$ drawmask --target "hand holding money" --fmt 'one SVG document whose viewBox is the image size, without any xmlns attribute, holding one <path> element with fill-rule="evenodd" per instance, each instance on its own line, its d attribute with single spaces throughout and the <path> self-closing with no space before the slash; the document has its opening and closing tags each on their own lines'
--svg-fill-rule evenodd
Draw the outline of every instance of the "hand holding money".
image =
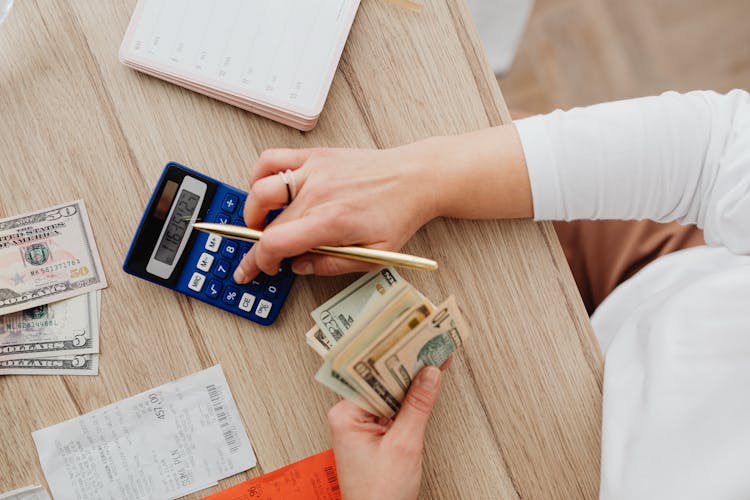
<svg viewBox="0 0 750 500">
<path fill-rule="evenodd" d="M 346 399 L 372 414 L 391 418 L 399 409 L 416 374 L 425 366 L 440 366 L 447 361 L 470 332 L 453 296 L 436 306 L 389 267 L 366 274 L 311 313 L 318 325 L 306 334 L 308 344 L 324 357 L 324 363 L 316 375 L 316 379 Z"/>
<path fill-rule="evenodd" d="M 412 500 L 418 496 L 422 472 L 422 456 L 425 430 L 433 407 L 438 396 L 441 379 L 441 371 L 434 367 L 426 367 L 419 372 L 404 401 L 403 406 L 394 422 L 377 419 L 349 401 L 342 401 L 332 408 L 328 415 L 342 497 L 361 499 L 380 498 Z"/>
</svg>

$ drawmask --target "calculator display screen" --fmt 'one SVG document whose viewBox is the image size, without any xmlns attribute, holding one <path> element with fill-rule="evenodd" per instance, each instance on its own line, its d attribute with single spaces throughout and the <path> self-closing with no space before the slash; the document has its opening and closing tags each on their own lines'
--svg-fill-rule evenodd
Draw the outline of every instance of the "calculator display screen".
<svg viewBox="0 0 750 500">
<path fill-rule="evenodd" d="M 168 265 L 173 263 L 177 255 L 182 241 L 193 215 L 199 205 L 200 196 L 185 189 L 182 190 L 176 203 L 170 219 L 158 246 L 154 257 L 156 260 Z"/>
<path fill-rule="evenodd" d="M 208 184 L 194 177 L 187 175 L 178 183 L 168 178 L 160 188 L 160 196 L 154 201 L 150 214 L 149 234 L 147 239 L 151 254 L 145 269 L 151 275 L 167 280 L 171 278 L 174 271 L 178 270 L 180 260 L 193 232 L 191 224 L 195 222 L 200 214 L 207 194 Z"/>
</svg>

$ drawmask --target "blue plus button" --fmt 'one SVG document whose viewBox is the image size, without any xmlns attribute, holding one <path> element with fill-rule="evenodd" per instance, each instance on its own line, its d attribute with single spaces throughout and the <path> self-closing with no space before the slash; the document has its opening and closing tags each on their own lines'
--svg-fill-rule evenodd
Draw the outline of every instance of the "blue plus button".
<svg viewBox="0 0 750 500">
<path fill-rule="evenodd" d="M 237 195 L 231 193 L 227 193 L 224 198 L 222 204 L 222 210 L 229 213 L 234 213 L 236 210 L 239 203 L 239 199 Z"/>
</svg>

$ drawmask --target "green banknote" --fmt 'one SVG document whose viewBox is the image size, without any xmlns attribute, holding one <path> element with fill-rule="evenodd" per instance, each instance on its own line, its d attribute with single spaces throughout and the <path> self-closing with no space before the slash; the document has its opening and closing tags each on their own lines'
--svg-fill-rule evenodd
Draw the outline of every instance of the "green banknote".
<svg viewBox="0 0 750 500">
<path fill-rule="evenodd" d="M 374 297 L 381 297 L 385 295 L 386 291 L 402 282 L 403 278 L 391 267 L 386 267 L 366 274 L 310 313 L 318 327 L 318 331 L 311 331 L 308 338 L 315 340 L 326 350 L 336 344 L 352 326 L 365 306 Z"/>
<path fill-rule="evenodd" d="M 397 399 L 402 400 L 415 375 L 425 366 L 441 366 L 470 335 L 470 330 L 453 296 L 450 296 L 412 331 L 379 357 L 373 364 L 373 370 L 381 376 L 382 382 Z"/>
<path fill-rule="evenodd" d="M 0 220 L 0 316 L 77 296 L 106 287 L 106 281 L 83 201 L 79 200 L 36 212 Z"/>
<path fill-rule="evenodd" d="M 386 268 L 365 275 L 317 309 L 313 315 L 317 323 L 306 335 L 307 342 L 325 361 L 316 374 L 317 381 L 371 413 L 384 417 L 391 417 L 397 412 L 416 373 L 426 365 L 441 366 L 471 333 L 453 296 L 436 307 L 416 289 L 390 269 Z"/>
<path fill-rule="evenodd" d="M 98 375 L 98 354 L 86 354 L 84 355 L 47 357 L 43 358 L 19 359 L 0 361 L 0 376 L 5 375 Z"/>
<path fill-rule="evenodd" d="M 400 301 L 393 301 L 397 296 L 401 296 L 405 291 L 403 287 L 388 288 L 383 295 L 382 307 L 378 308 L 373 305 L 379 303 L 377 297 L 363 305 L 360 315 L 352 329 L 347 335 L 343 336 L 325 356 L 323 365 L 316 374 L 316 380 L 373 414 L 384 415 L 389 413 L 388 405 L 380 398 L 371 396 L 365 389 L 356 382 L 343 376 L 332 365 L 344 358 L 355 345 L 359 339 L 360 326 L 372 328 L 377 328 L 380 322 L 372 321 L 383 307 L 388 307 L 391 311 Z"/>
<path fill-rule="evenodd" d="M 429 301 L 425 301 L 413 307 L 402 314 L 375 338 L 368 341 L 360 350 L 350 357 L 338 368 L 348 380 L 354 381 L 373 397 L 381 398 L 389 407 L 389 413 L 383 416 L 389 416 L 399 408 L 406 391 L 394 390 L 389 386 L 374 366 L 381 355 L 421 325 L 425 318 L 429 316 L 434 307 Z"/>
<path fill-rule="evenodd" d="M 19 359 L 47 358 L 51 356 L 68 356 L 99 353 L 99 290 L 87 294 L 7 315 L 0 317 L 0 361 Z"/>
</svg>

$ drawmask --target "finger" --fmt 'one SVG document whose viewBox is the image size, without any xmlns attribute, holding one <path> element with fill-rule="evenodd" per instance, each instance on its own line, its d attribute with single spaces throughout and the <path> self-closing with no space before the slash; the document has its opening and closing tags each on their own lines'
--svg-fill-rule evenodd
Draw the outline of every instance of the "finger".
<svg viewBox="0 0 750 500">
<path fill-rule="evenodd" d="M 308 215 L 297 219 L 294 213 L 289 213 L 289 220 L 287 220 L 287 210 L 281 214 L 277 220 L 265 230 L 263 236 L 255 246 L 255 259 L 258 266 L 263 272 L 271 275 L 276 274 L 282 259 L 300 255 L 306 252 L 311 248 L 320 245 L 336 245 L 348 239 L 352 233 L 343 221 L 338 222 L 323 218 L 317 215 Z"/>
<path fill-rule="evenodd" d="M 442 373 L 437 367 L 427 366 L 420 371 L 415 380 L 411 385 L 404 400 L 389 434 L 395 439 L 400 440 L 404 443 L 411 443 L 415 449 L 421 450 L 425 429 L 438 395 L 441 383 Z"/>
<path fill-rule="evenodd" d="M 306 240 L 300 238 L 297 232 L 304 231 L 310 231 L 312 225 L 309 221 L 312 217 L 291 220 L 286 223 L 283 219 L 287 216 L 291 217 L 289 209 L 280 215 L 274 223 L 265 230 L 260 241 L 251 248 L 240 262 L 234 273 L 234 280 L 239 284 L 246 284 L 261 272 L 271 275 L 276 275 L 282 259 L 303 253 L 316 244 L 309 246 L 305 241 L 313 241 L 312 235 Z M 293 234 L 295 239 L 291 241 L 287 234 Z"/>
<path fill-rule="evenodd" d="M 261 272 L 260 268 L 257 265 L 254 255 L 255 249 L 255 244 L 244 256 L 235 270 L 233 276 L 234 281 L 238 284 L 243 285 L 250 282 L 254 278 Z"/>
<path fill-rule="evenodd" d="M 288 204 L 290 192 L 280 175 L 273 175 L 266 177 L 260 178 L 252 184 L 246 201 L 243 215 L 247 227 L 258 228 L 262 227 L 265 218 L 270 210 L 281 208 Z M 306 178 L 303 170 L 299 170 L 292 173 L 297 192 L 300 190 Z"/>
<path fill-rule="evenodd" d="M 382 427 L 386 425 L 381 423 L 381 419 L 347 400 L 342 400 L 330 409 L 327 416 L 332 433 L 335 435 L 354 429 L 361 429 L 364 425 L 365 427 L 374 426 Z"/>
<path fill-rule="evenodd" d="M 241 260 L 234 273 L 234 279 L 239 284 L 245 284 L 249 282 L 261 272 L 264 271 L 270 275 L 275 275 L 278 271 L 281 259 L 273 266 L 262 269 L 259 266 L 257 259 L 257 252 L 260 244 L 256 242 Z M 288 221 L 290 222 L 299 217 L 299 207 L 291 204 L 287 209 L 282 212 L 264 232 L 261 240 L 266 240 L 269 233 L 270 228 L 281 225 Z M 273 240 L 273 231 L 271 231 L 272 238 Z"/>
<path fill-rule="evenodd" d="M 252 170 L 250 178 L 250 186 L 260 179 L 288 169 L 295 170 L 303 165 L 307 160 L 316 150 L 312 148 L 306 149 L 270 149 L 263 152 L 256 163 Z"/>
<path fill-rule="evenodd" d="M 308 254 L 297 258 L 292 263 L 292 270 L 295 274 L 302 275 L 308 275 L 313 274 L 321 276 L 331 276 L 359 272 L 369 271 L 381 266 L 380 265 L 330 256 Z"/>
<path fill-rule="evenodd" d="M 443 371 L 447 370 L 451 365 L 453 361 L 454 357 L 452 353 L 440 367 L 440 370 Z"/>
</svg>

